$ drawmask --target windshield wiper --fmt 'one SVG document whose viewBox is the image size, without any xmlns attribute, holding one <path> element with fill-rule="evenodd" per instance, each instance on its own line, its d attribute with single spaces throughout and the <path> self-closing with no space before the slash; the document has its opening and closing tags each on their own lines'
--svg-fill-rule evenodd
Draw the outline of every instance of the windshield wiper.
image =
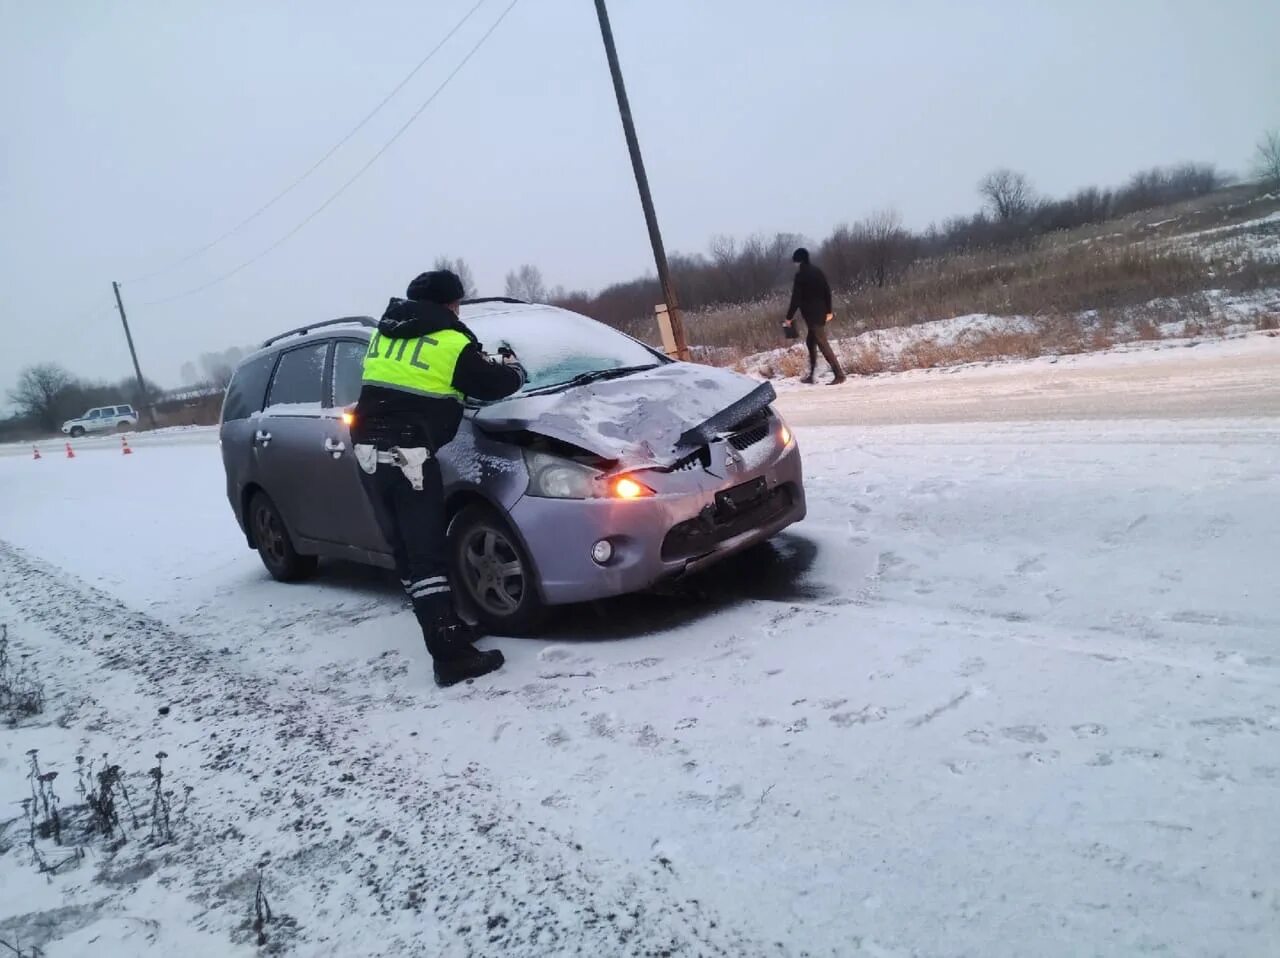
<svg viewBox="0 0 1280 958">
<path fill-rule="evenodd" d="M 631 374 L 658 368 L 658 363 L 619 367 L 582 373 L 562 382 L 543 386 L 527 391 L 526 395 L 571 388 L 609 379 L 621 378 Z"/>
</svg>

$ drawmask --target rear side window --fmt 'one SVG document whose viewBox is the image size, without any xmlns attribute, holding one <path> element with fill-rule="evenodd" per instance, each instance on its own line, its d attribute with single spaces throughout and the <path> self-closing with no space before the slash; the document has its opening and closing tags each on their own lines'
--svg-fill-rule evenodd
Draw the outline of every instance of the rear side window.
<svg viewBox="0 0 1280 958">
<path fill-rule="evenodd" d="M 355 403 L 359 397 L 362 381 L 363 360 L 368 347 L 364 342 L 346 341 L 338 341 L 335 346 L 333 377 L 334 407 L 344 407 Z"/>
<path fill-rule="evenodd" d="M 328 342 L 301 347 L 281 354 L 269 389 L 267 407 L 281 405 L 321 405 L 325 363 L 327 358 Z"/>
<path fill-rule="evenodd" d="M 248 418 L 262 409 L 268 381 L 276 356 L 271 354 L 244 363 L 236 370 L 227 390 L 223 408 L 223 422 Z"/>
</svg>

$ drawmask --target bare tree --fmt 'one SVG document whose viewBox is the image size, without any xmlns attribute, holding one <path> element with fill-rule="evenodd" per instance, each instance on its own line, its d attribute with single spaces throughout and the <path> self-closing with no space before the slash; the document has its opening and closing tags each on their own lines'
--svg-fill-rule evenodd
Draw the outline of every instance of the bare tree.
<svg viewBox="0 0 1280 958">
<path fill-rule="evenodd" d="M 210 352 L 202 354 L 199 361 L 205 382 L 224 390 L 230 382 L 236 364 L 241 357 L 241 350 L 234 348 L 220 352 Z"/>
<path fill-rule="evenodd" d="M 462 257 L 452 258 L 445 256 L 438 256 L 433 265 L 433 269 L 440 270 L 448 270 L 456 274 L 461 281 L 464 288 L 464 298 L 474 298 L 477 294 L 472 272 L 466 261 Z"/>
<path fill-rule="evenodd" d="M 984 197 L 994 216 L 1002 222 L 1011 222 L 1024 218 L 1030 210 L 1033 202 L 1033 191 L 1029 181 L 1025 175 L 1008 169 L 998 169 L 988 174 L 979 182 L 978 191 Z"/>
<path fill-rule="evenodd" d="M 537 267 L 529 264 L 524 264 L 514 271 L 508 273 L 505 282 L 505 294 L 509 297 L 523 300 L 527 302 L 545 302 L 548 298 L 548 292 L 540 271 Z"/>
<path fill-rule="evenodd" d="M 69 372 L 57 364 L 45 363 L 25 368 L 20 374 L 17 387 L 9 393 L 9 399 L 27 415 L 37 420 L 44 429 L 53 430 L 58 428 L 62 401 L 68 392 L 76 387 L 76 382 Z"/>
<path fill-rule="evenodd" d="M 1280 189 L 1280 130 L 1273 130 L 1265 133 L 1257 145 L 1255 165 L 1255 171 L 1259 177 L 1269 189 Z"/>
<path fill-rule="evenodd" d="M 872 213 L 861 225 L 866 237 L 867 263 L 873 280 L 878 287 L 883 287 L 890 275 L 901 269 L 909 258 L 912 244 L 910 236 L 902 227 L 901 217 L 896 210 L 888 209 Z"/>
<path fill-rule="evenodd" d="M 200 379 L 199 373 L 195 364 L 190 361 L 183 363 L 180 372 L 180 378 L 183 385 L 194 385 L 198 383 Z"/>
</svg>

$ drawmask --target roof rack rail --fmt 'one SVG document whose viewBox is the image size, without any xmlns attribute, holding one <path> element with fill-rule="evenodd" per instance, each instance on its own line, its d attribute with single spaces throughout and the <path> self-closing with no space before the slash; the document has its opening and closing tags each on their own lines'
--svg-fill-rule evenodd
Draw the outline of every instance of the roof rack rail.
<svg viewBox="0 0 1280 958">
<path fill-rule="evenodd" d="M 344 324 L 357 324 L 367 327 L 376 327 L 377 323 L 371 316 L 350 316 L 316 322 L 281 333 L 264 341 L 263 349 L 285 338 L 296 335 L 304 335 L 314 330 L 325 327 Z"/>
<path fill-rule="evenodd" d="M 510 297 L 501 296 L 495 297 L 484 297 L 467 299 L 461 300 L 461 305 L 470 305 L 488 303 L 522 304 L 527 305 L 528 301 Z"/>
</svg>

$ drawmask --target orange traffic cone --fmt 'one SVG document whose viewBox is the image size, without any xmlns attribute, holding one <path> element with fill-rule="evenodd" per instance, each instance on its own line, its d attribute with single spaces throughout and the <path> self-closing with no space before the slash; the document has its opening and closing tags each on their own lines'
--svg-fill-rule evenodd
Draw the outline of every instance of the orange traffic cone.
<svg viewBox="0 0 1280 958">
<path fill-rule="evenodd" d="M 75 458 L 75 454 L 70 443 L 68 441 L 65 445 L 66 451 L 66 458 L 71 459 Z"/>
<path fill-rule="evenodd" d="M 129 445 L 127 441 L 127 437 L 121 435 L 122 447 L 122 453 L 125 455 L 131 455 L 133 452 Z"/>
</svg>

